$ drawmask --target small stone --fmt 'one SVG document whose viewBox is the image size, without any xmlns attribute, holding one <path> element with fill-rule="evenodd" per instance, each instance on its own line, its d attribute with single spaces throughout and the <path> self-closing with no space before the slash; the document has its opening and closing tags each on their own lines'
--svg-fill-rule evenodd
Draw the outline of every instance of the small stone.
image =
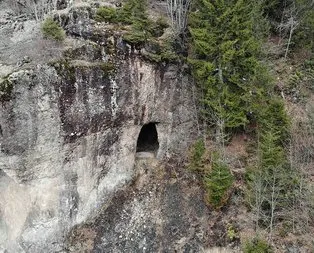
<svg viewBox="0 0 314 253">
<path fill-rule="evenodd" d="M 24 56 L 22 61 L 23 63 L 27 63 L 31 62 L 31 58 L 28 56 Z"/>
</svg>

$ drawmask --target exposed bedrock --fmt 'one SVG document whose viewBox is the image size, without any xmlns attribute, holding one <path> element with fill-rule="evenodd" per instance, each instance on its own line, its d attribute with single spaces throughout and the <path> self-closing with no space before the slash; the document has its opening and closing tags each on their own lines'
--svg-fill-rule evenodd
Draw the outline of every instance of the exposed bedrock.
<svg viewBox="0 0 314 253">
<path fill-rule="evenodd" d="M 67 17 L 59 15 L 60 20 L 71 37 L 67 39 L 64 48 L 58 48 L 58 58 L 45 55 L 35 63 L 33 58 L 12 71 L 1 80 L 1 85 L 0 134 L 0 252 L 81 252 L 85 250 L 97 252 L 156 252 L 163 249 L 167 252 L 198 252 L 204 247 L 206 233 L 207 209 L 202 200 L 202 193 L 195 180 L 190 179 L 181 170 L 180 181 L 175 169 L 170 169 L 166 162 L 176 156 L 183 157 L 195 133 L 192 87 L 188 79 L 179 65 L 150 63 L 142 58 L 140 53 L 123 42 L 119 36 L 108 30 L 96 28 L 88 14 L 89 8 L 80 8 L 76 11 L 70 11 Z M 155 132 L 150 138 L 150 130 L 138 141 L 139 134 L 143 126 L 150 123 Z M 136 154 L 138 144 L 142 146 L 138 151 L 145 152 Z M 43 54 L 45 45 L 37 52 Z M 86 240 L 75 236 L 81 234 Z M 23 45 L 12 44 L 12 48 Z M 77 12 L 87 13 L 75 16 Z"/>
</svg>

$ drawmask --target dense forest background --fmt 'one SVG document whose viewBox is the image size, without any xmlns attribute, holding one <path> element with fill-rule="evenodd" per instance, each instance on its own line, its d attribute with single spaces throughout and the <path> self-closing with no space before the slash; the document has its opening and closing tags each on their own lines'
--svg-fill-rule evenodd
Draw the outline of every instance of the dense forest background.
<svg viewBox="0 0 314 253">
<path fill-rule="evenodd" d="M 228 152 L 228 145 L 234 145 L 233 140 L 242 133 L 246 139 L 246 154 L 240 167 L 245 167 L 241 183 L 243 192 L 243 203 L 248 209 L 251 215 L 256 238 L 248 238 L 243 247 L 244 252 L 269 252 L 276 251 L 283 252 L 282 245 L 291 244 L 302 245 L 301 250 L 292 252 L 313 252 L 313 240 L 306 236 L 313 233 L 313 198 L 311 178 L 313 171 L 312 121 L 313 113 L 313 71 L 314 1 L 217 1 L 203 0 L 192 2 L 186 32 L 189 54 L 188 59 L 198 90 L 200 117 L 204 137 L 195 144 L 192 156 L 192 167 L 202 175 L 208 201 L 213 208 L 220 208 L 227 203 L 228 198 L 234 193 L 234 182 L 239 182 Z M 210 155 L 206 154 L 208 148 Z"/>
</svg>

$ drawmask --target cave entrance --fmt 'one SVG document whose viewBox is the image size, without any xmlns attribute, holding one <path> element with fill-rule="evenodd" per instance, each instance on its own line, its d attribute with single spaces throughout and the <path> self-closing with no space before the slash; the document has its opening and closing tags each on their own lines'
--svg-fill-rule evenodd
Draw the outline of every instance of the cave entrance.
<svg viewBox="0 0 314 253">
<path fill-rule="evenodd" d="M 156 127 L 156 123 L 149 123 L 144 125 L 143 125 L 139 134 L 138 140 L 137 141 L 137 145 L 136 152 L 155 152 L 157 151 L 159 147 L 158 136 Z"/>
</svg>

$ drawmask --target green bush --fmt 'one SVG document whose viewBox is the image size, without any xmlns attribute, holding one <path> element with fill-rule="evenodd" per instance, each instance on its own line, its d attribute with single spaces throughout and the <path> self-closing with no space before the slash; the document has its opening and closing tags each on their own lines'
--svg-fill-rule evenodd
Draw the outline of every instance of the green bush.
<svg viewBox="0 0 314 253">
<path fill-rule="evenodd" d="M 214 208 L 217 209 L 221 207 L 225 204 L 229 197 L 234 178 L 229 169 L 227 165 L 222 161 L 217 153 L 212 153 L 212 165 L 210 171 L 208 166 L 206 164 L 206 147 L 203 139 L 198 139 L 193 145 L 190 151 L 189 161 L 188 168 L 198 174 L 202 178 L 203 182 L 203 186 L 205 190 L 205 198 L 206 202 Z"/>
<path fill-rule="evenodd" d="M 96 21 L 101 22 L 105 21 L 106 22 L 117 22 L 118 18 L 117 14 L 116 9 L 115 9 L 111 7 L 101 7 L 97 9 L 95 19 Z"/>
<path fill-rule="evenodd" d="M 136 45 L 134 46 L 139 46 L 145 43 L 148 39 L 152 37 L 152 34 L 150 33 L 150 29 L 152 22 L 153 21 L 149 20 L 147 16 L 143 15 L 139 16 L 134 16 L 132 19 L 131 31 L 124 35 L 124 40 L 131 44 Z"/>
<path fill-rule="evenodd" d="M 161 52 L 161 61 L 165 62 L 169 62 L 173 63 L 178 61 L 179 59 L 178 53 L 177 55 L 174 50 L 173 52 L 171 49 L 166 49 Z"/>
<path fill-rule="evenodd" d="M 209 204 L 215 208 L 219 208 L 225 204 L 229 196 L 231 186 L 232 186 L 234 178 L 229 169 L 227 165 L 222 161 L 214 154 L 213 156 L 212 167 L 211 171 L 204 176 L 204 184 L 206 192 L 206 200 Z"/>
<path fill-rule="evenodd" d="M 126 25 L 132 25 L 136 22 L 146 22 L 148 19 L 148 15 L 146 9 L 147 5 L 147 1 L 145 0 L 129 0 L 124 3 L 122 7 L 117 9 L 110 7 L 105 6 L 101 7 L 100 7 L 96 10 L 96 14 L 94 18 L 96 21 L 100 22 L 107 21 L 105 22 L 120 23 Z M 143 28 L 147 29 L 147 27 Z"/>
<path fill-rule="evenodd" d="M 226 230 L 227 237 L 230 241 L 234 241 L 235 239 L 239 237 L 237 232 L 235 228 L 232 224 L 227 224 L 227 232 Z"/>
<path fill-rule="evenodd" d="M 65 38 L 65 33 L 61 26 L 51 18 L 47 18 L 43 23 L 41 28 L 44 38 L 52 39 L 58 41 L 63 41 Z"/>
<path fill-rule="evenodd" d="M 109 62 L 105 63 L 101 63 L 101 65 L 100 66 L 104 73 L 105 73 L 109 74 L 114 72 L 115 70 L 115 65 L 113 63 Z"/>
<path fill-rule="evenodd" d="M 245 253 L 271 253 L 273 252 L 272 248 L 267 242 L 263 240 L 258 238 L 255 238 L 250 241 L 247 241 L 244 246 L 243 251 Z"/>
</svg>

